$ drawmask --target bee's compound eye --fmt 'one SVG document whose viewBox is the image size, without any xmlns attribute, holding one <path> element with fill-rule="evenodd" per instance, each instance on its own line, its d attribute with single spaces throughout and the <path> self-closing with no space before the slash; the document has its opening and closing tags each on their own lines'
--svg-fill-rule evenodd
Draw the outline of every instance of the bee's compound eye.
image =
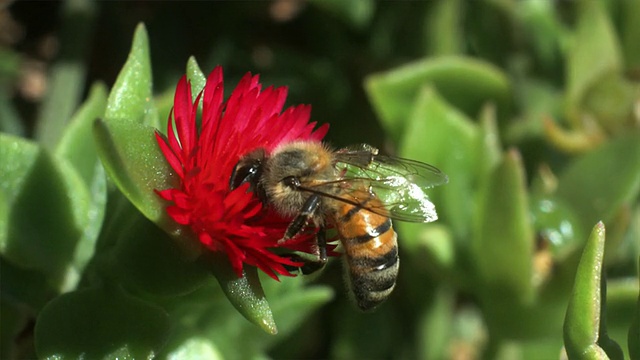
<svg viewBox="0 0 640 360">
<path fill-rule="evenodd" d="M 301 184 L 298 178 L 294 176 L 287 176 L 289 177 L 285 177 L 282 181 L 284 185 L 293 189 L 294 189 L 298 188 Z"/>
</svg>

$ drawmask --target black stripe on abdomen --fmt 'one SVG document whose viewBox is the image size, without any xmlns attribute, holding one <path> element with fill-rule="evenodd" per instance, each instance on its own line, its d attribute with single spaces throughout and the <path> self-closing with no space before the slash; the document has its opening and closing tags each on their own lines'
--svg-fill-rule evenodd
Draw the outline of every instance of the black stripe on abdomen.
<svg viewBox="0 0 640 360">
<path fill-rule="evenodd" d="M 360 244 L 367 242 L 382 235 L 391 230 L 392 224 L 391 220 L 388 217 L 385 222 L 376 227 L 372 229 L 368 229 L 367 233 L 347 240 L 353 242 Z"/>
<path fill-rule="evenodd" d="M 388 229 L 394 233 L 385 236 L 392 236 L 393 246 L 389 251 L 378 256 L 359 256 L 354 253 L 352 257 L 347 255 L 347 260 L 349 267 L 348 273 L 352 292 L 356 303 L 361 310 L 366 311 L 373 309 L 388 298 L 395 286 L 399 268 L 399 261 L 397 244 L 395 231 Z"/>
</svg>

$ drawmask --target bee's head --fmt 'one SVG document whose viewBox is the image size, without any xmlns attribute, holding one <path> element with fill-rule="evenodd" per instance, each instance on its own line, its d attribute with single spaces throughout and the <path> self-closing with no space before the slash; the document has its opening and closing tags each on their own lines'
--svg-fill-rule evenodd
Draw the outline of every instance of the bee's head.
<svg viewBox="0 0 640 360">
<path fill-rule="evenodd" d="M 231 175 L 229 185 L 230 190 L 233 190 L 245 183 L 250 183 L 249 191 L 256 192 L 261 199 L 264 200 L 264 192 L 260 185 L 260 180 L 264 171 L 265 153 L 264 149 L 259 148 L 242 157 L 235 166 Z"/>
</svg>

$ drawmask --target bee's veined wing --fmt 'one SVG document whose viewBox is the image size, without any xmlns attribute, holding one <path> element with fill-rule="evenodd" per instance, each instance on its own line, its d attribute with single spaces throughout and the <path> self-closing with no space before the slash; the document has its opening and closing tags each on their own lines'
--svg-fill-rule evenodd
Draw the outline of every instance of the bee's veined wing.
<svg viewBox="0 0 640 360">
<path fill-rule="evenodd" d="M 362 208 L 399 220 L 413 222 L 430 222 L 438 219 L 434 204 L 430 200 L 425 190 L 448 182 L 447 176 L 438 169 L 428 164 L 413 160 L 387 156 L 377 155 L 377 149 L 366 145 L 359 146 L 343 149 L 336 152 L 336 167 L 341 173 L 340 179 L 334 182 L 341 187 L 339 199 L 347 202 L 361 204 L 362 189 L 372 193 L 382 202 L 384 209 L 364 204 Z"/>
</svg>

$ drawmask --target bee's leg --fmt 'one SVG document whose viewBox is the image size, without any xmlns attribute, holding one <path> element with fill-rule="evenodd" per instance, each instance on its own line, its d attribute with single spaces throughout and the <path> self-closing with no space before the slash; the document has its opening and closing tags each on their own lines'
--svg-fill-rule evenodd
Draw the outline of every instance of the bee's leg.
<svg viewBox="0 0 640 360">
<path fill-rule="evenodd" d="M 280 244 L 284 243 L 293 238 L 301 232 L 306 224 L 308 224 L 311 219 L 314 215 L 320 204 L 320 196 L 314 194 L 309 197 L 305 202 L 299 214 L 293 220 L 289 225 L 286 230 L 283 238 L 278 241 L 279 245 Z"/>
<path fill-rule="evenodd" d="M 316 236 L 317 245 L 318 249 L 318 258 L 315 260 L 311 260 L 305 259 L 300 256 L 296 254 L 291 254 L 289 257 L 291 260 L 305 263 L 299 268 L 301 272 L 306 275 L 313 273 L 321 269 L 326 265 L 327 261 L 326 238 L 326 230 L 324 226 L 321 226 Z M 294 270 L 297 268 L 286 266 L 290 270 Z"/>
</svg>

